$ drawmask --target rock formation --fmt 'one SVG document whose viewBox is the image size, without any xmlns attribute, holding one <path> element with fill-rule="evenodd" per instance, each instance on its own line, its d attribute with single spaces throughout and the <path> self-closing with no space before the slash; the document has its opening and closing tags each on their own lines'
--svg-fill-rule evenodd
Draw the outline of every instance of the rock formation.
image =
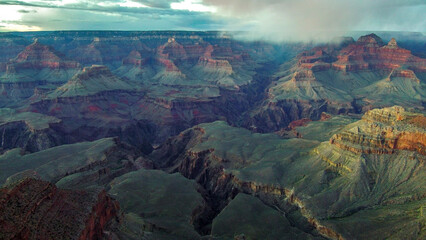
<svg viewBox="0 0 426 240">
<path fill-rule="evenodd" d="M 254 128 L 261 132 L 279 131 L 292 121 L 304 118 L 309 118 L 315 120 L 319 119 L 322 111 L 326 111 L 334 114 L 347 113 L 362 113 L 373 108 L 398 105 L 423 109 L 423 104 L 421 99 L 425 97 L 424 84 L 424 75 L 426 64 L 426 60 L 413 55 L 410 51 L 399 47 L 394 38 L 386 46 L 381 38 L 374 34 L 370 34 L 359 38 L 356 42 L 347 41 L 339 45 L 330 45 L 319 46 L 300 54 L 292 61 L 283 65 L 276 75 L 276 80 L 268 88 L 268 97 L 261 106 L 253 110 L 251 116 L 246 122 L 246 126 Z"/>
<path fill-rule="evenodd" d="M 112 199 L 104 192 L 97 193 L 74 190 L 65 190 L 59 189 L 54 185 L 44 181 L 32 179 L 25 179 L 15 185 L 0 189 L 0 210 L 2 213 L 0 216 L 0 238 L 7 239 L 101 239 L 110 222 L 118 220 L 119 214 L 119 203 Z"/>
<path fill-rule="evenodd" d="M 396 107 L 381 109 L 375 109 L 367 112 L 364 116 L 362 120 L 353 124 L 348 126 L 346 130 L 340 133 L 335 135 L 330 139 L 330 143 L 347 150 L 358 153 L 394 154 L 396 150 L 405 150 L 416 151 L 426 156 L 426 134 L 424 126 L 419 126 L 414 123 L 418 122 L 425 122 L 426 120 L 424 116 L 420 114 L 414 114 L 407 112 L 402 107 L 394 106 Z"/>
<path fill-rule="evenodd" d="M 321 143 L 308 139 L 322 133 L 325 128 L 309 127 L 316 122 L 308 123 L 309 130 L 315 132 L 310 135 L 300 135 L 301 139 L 281 139 L 275 135 L 261 134 L 253 134 L 245 130 L 230 127 L 221 122 L 200 125 L 184 132 L 167 142 L 151 155 L 160 168 L 172 172 L 178 171 L 188 178 L 196 180 L 209 194 L 205 199 L 216 199 L 212 201 L 206 201 L 209 207 L 204 209 L 213 221 L 225 222 L 222 215 L 236 210 L 228 209 L 237 193 L 249 194 L 258 198 L 265 204 L 286 213 L 285 215 L 295 228 L 314 237 L 324 237 L 332 239 L 351 239 L 360 236 L 367 238 L 377 238 L 375 227 L 370 227 L 363 231 L 356 227 L 348 227 L 349 221 L 360 221 L 365 226 L 371 221 L 382 222 L 387 220 L 359 219 L 376 211 L 371 209 L 400 208 L 402 204 L 411 210 L 403 211 L 394 216 L 400 221 L 408 211 L 413 211 L 424 199 L 424 188 L 419 181 L 424 177 L 424 154 L 425 132 L 423 115 L 410 112 L 398 107 L 368 111 L 361 120 L 342 127 L 342 120 L 331 118 L 317 123 L 325 127 L 324 122 L 331 121 L 327 131 L 333 131 L 335 127 L 338 133 L 331 137 L 329 141 Z M 384 224 L 376 230 L 389 237 L 399 235 L 386 231 L 396 226 Z M 213 234 L 224 235 L 233 233 L 213 228 Z M 416 225 L 420 220 L 415 215 L 406 220 Z M 420 236 L 408 229 L 405 233 L 411 236 Z M 242 231 L 237 234 L 255 234 L 254 232 Z M 296 130 L 305 126 L 295 126 Z M 350 131 L 356 127 L 358 131 Z M 244 219 L 251 219 L 249 215 Z"/>
</svg>

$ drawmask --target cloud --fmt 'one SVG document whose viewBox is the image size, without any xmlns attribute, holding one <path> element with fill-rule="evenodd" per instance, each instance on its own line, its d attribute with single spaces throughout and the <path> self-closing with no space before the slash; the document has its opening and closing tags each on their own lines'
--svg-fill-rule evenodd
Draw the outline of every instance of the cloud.
<svg viewBox="0 0 426 240">
<path fill-rule="evenodd" d="M 130 3 L 129 0 L 113 1 L 99 1 L 71 0 L 63 1 L 58 4 L 58 1 L 35 1 L 8 1 L 0 2 L 0 25 L 1 23 L 0 31 L 52 30 L 163 30 L 214 30 L 220 25 L 225 24 L 221 21 L 212 19 L 209 13 L 178 10 L 174 10 L 170 8 L 159 8 L 148 6 L 149 1 L 131 1 L 135 3 Z M 167 3 L 172 1 L 162 1 L 162 7 Z M 161 4 L 161 0 L 156 4 Z"/>
<path fill-rule="evenodd" d="M 29 29 L 25 26 L 38 27 L 45 30 L 197 30 L 246 31 L 238 37 L 257 40 L 262 39 L 277 41 L 325 41 L 346 34 L 350 31 L 424 31 L 426 27 L 426 2 L 422 0 L 275 0 L 0 0 L 0 24 L 7 26 L 5 23 L 23 26 L 22 29 Z M 8 27 L 2 27 L 4 32 Z"/>
<path fill-rule="evenodd" d="M 252 31 L 245 36 L 251 38 L 265 38 L 278 41 L 286 40 L 291 41 L 309 41 L 314 40 L 325 41 L 341 35 L 351 31 L 362 30 L 377 31 L 381 30 L 388 31 L 424 31 L 426 27 L 426 2 L 417 0 L 300 0 L 204 0 L 204 4 L 217 7 L 217 14 L 228 17 L 233 16 L 236 20 L 229 25 L 234 28 L 240 26 L 245 23 L 246 30 Z"/>
<path fill-rule="evenodd" d="M 25 13 L 23 14 L 28 13 L 37 13 L 37 11 L 35 10 L 28 10 L 22 9 L 17 11 L 20 13 Z"/>
<path fill-rule="evenodd" d="M 174 3 L 170 3 L 170 7 L 173 9 L 178 10 L 183 10 L 199 12 L 211 12 L 213 13 L 217 11 L 216 7 L 206 6 L 202 4 L 202 0 L 185 0 L 183 1 Z"/>
<path fill-rule="evenodd" d="M 179 1 L 162 0 L 133 0 L 133 1 L 142 3 L 143 4 L 150 7 L 157 8 L 162 8 L 166 9 L 170 8 L 170 4 L 174 2 L 178 2 Z"/>
</svg>

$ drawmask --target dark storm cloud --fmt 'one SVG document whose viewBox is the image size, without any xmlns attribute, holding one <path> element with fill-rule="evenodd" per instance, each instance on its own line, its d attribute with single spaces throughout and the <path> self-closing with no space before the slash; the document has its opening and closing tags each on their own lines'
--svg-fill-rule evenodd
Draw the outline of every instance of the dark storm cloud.
<svg viewBox="0 0 426 240">
<path fill-rule="evenodd" d="M 20 30 L 19 25 L 25 26 L 21 29 L 34 29 L 27 26 L 38 28 L 45 30 L 172 30 L 176 29 L 183 30 L 216 30 L 223 22 L 212 19 L 209 13 L 185 11 L 171 9 L 170 4 L 177 1 L 130 0 L 112 1 L 98 1 L 78 0 L 63 2 L 59 5 L 57 1 L 42 0 L 28 1 L 0 1 L 0 14 L 1 12 L 1 5 L 14 7 L 18 6 L 25 9 L 14 10 L 19 13 L 24 13 L 19 20 L 5 20 L 0 17 L 0 23 L 14 24 L 10 29 Z M 4 26 L 0 29 L 7 29 Z"/>
<path fill-rule="evenodd" d="M 254 32 L 249 35 L 254 37 L 263 36 L 267 36 L 272 39 L 281 40 L 311 40 L 316 38 L 326 40 L 349 31 L 360 30 L 369 30 L 376 31 L 380 30 L 391 31 L 425 31 L 426 27 L 426 1 L 422 0 L 320 0 L 210 0 L 204 0 L 204 4 L 214 6 L 218 8 L 217 13 L 226 16 L 232 16 L 242 21 L 230 23 L 231 25 L 240 24 L 244 20 L 250 24 L 250 29 Z"/>
<path fill-rule="evenodd" d="M 32 2 L 18 1 L 0 1 L 0 5 L 14 5 L 31 7 L 44 8 L 49 8 L 66 9 L 73 10 L 90 11 L 94 11 L 114 13 L 139 13 L 143 14 L 146 13 L 151 13 L 160 12 L 170 14 L 174 14 L 174 11 L 164 12 L 164 9 L 156 8 L 138 8 L 113 5 L 111 4 L 115 3 L 119 3 L 122 1 L 100 1 L 96 0 L 88 1 L 77 1 L 79 2 L 63 5 L 56 5 L 57 1 L 52 0 L 30 1 Z M 145 1 L 131 1 L 134 2 L 138 2 L 142 4 Z M 100 4 L 104 4 L 109 3 L 112 5 L 98 5 Z M 160 4 L 157 6 L 164 6 L 164 4 Z M 145 2 L 150 2 L 149 0 Z"/>
<path fill-rule="evenodd" d="M 251 39 L 264 38 L 277 41 L 288 40 L 298 41 L 327 40 L 350 31 L 362 30 L 375 31 L 419 31 L 424 32 L 426 28 L 426 1 L 422 0 L 298 0 L 106 0 L 0 0 L 0 22 L 4 25 L 8 21 L 18 25 L 33 25 L 45 30 L 73 29 L 78 30 L 86 29 L 115 30 L 150 30 L 165 29 L 174 30 L 178 29 L 199 30 L 242 30 L 247 32 L 244 37 Z M 9 6 L 18 6 L 22 9 L 13 10 L 20 15 L 20 19 L 15 19 L 9 14 L 10 19 L 1 18 L 1 10 Z M 216 11 L 205 11 L 206 7 L 211 7 Z M 53 23 L 52 19 L 62 19 Z M 172 7 L 181 2 L 179 7 Z"/>
</svg>

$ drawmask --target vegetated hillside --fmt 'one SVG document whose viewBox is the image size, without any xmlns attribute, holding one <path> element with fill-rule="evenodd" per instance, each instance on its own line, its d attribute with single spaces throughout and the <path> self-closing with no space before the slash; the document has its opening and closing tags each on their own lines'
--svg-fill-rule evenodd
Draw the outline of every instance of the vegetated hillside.
<svg viewBox="0 0 426 240">
<path fill-rule="evenodd" d="M 321 142 L 316 139 L 302 138 L 283 139 L 274 134 L 257 134 L 244 129 L 231 127 L 224 122 L 217 122 L 200 125 L 184 132 L 172 139 L 152 154 L 158 168 L 171 172 L 179 172 L 188 178 L 196 180 L 209 195 L 205 198 L 208 205 L 205 209 L 207 218 L 202 220 L 208 225 L 213 222 L 212 235 L 228 238 L 236 233 L 255 238 L 263 234 L 275 234 L 262 231 L 273 223 L 266 221 L 258 222 L 257 216 L 246 210 L 244 214 L 246 222 L 240 227 L 241 205 L 250 209 L 252 204 L 264 203 L 264 211 L 275 212 L 270 215 L 280 214 L 288 220 L 281 220 L 285 229 L 285 222 L 290 222 L 293 230 L 287 229 L 287 239 L 307 234 L 312 238 L 351 239 L 373 239 L 409 237 L 414 239 L 423 237 L 421 209 L 425 202 L 425 188 L 423 183 L 426 177 L 424 169 L 426 136 L 424 115 L 408 112 L 399 107 L 368 111 L 361 119 L 342 128 L 339 121 L 331 119 L 323 122 L 331 121 L 329 128 L 334 125 L 337 131 L 328 141 Z M 298 128 L 309 128 L 320 136 L 322 129 L 311 126 L 314 122 Z M 251 198 L 239 196 L 242 194 L 252 195 L 262 201 L 255 203 Z M 247 229 L 252 222 L 258 227 L 252 230 Z"/>
</svg>

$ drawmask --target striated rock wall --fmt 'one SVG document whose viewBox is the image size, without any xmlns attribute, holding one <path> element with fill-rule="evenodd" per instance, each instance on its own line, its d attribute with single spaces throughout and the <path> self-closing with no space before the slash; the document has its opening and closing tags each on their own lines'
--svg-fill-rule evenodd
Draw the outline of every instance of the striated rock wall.
<svg viewBox="0 0 426 240">
<path fill-rule="evenodd" d="M 424 72 L 426 71 L 426 60 L 412 55 L 410 51 L 399 47 L 395 39 L 392 39 L 386 46 L 378 36 L 374 34 L 370 34 L 359 38 L 357 42 L 352 43 L 343 48 L 326 46 L 327 47 L 317 47 L 309 51 L 304 52 L 298 56 L 298 67 L 310 69 L 317 71 L 323 71 L 331 68 L 338 71 L 351 72 L 374 70 L 390 71 L 403 66 L 407 66 L 415 71 Z"/>
<path fill-rule="evenodd" d="M 12 72 L 17 70 L 26 69 L 41 69 L 45 68 L 56 69 L 60 68 L 65 69 L 69 69 L 80 68 L 80 63 L 73 61 L 68 61 L 62 60 L 63 56 L 55 51 L 54 49 L 48 46 L 40 44 L 37 41 L 32 44 L 26 47 L 16 58 L 11 61 L 11 64 L 13 64 L 13 67 L 9 65 L 7 68 L 7 72 Z"/>
<path fill-rule="evenodd" d="M 349 103 L 347 104 L 337 103 L 321 100 L 304 101 L 295 99 L 289 99 L 276 102 L 270 102 L 267 107 L 258 110 L 245 122 L 245 126 L 258 132 L 268 132 L 277 131 L 288 126 L 291 122 L 302 119 L 320 120 L 322 112 L 328 112 L 332 114 L 342 114 L 355 112 L 354 107 Z"/>
<path fill-rule="evenodd" d="M 101 239 L 106 228 L 109 222 L 118 217 L 119 209 L 118 203 L 110 198 L 104 191 L 98 194 L 75 190 L 66 190 L 58 189 L 55 185 L 41 180 L 31 179 L 25 179 L 15 185 L 0 190 L 0 210 L 2 213 L 0 216 L 0 239 Z"/>
<path fill-rule="evenodd" d="M 217 60 L 209 58 L 204 57 L 200 57 L 199 61 L 198 62 L 198 66 L 205 67 L 207 71 L 222 71 L 228 74 L 232 74 L 233 72 L 232 66 L 230 64 L 227 60 Z"/>
<path fill-rule="evenodd" d="M 117 219 L 119 215 L 120 208 L 118 202 L 114 200 L 107 194 L 105 189 L 98 194 L 98 200 L 96 204 L 92 207 L 92 211 L 86 222 L 85 229 L 81 233 L 79 239 L 80 240 L 102 239 L 104 234 L 104 230 L 108 227 L 108 225 L 113 219 Z"/>
<path fill-rule="evenodd" d="M 376 109 L 367 112 L 361 120 L 351 125 L 347 130 L 335 135 L 330 139 L 330 143 L 335 145 L 343 149 L 358 153 L 391 154 L 398 150 L 405 150 L 416 151 L 426 156 L 426 132 L 424 126 L 416 126 L 411 123 L 412 119 L 419 122 L 424 122 L 424 116 L 420 114 L 414 114 L 408 113 L 402 108 L 397 106 L 392 108 Z"/>
</svg>

